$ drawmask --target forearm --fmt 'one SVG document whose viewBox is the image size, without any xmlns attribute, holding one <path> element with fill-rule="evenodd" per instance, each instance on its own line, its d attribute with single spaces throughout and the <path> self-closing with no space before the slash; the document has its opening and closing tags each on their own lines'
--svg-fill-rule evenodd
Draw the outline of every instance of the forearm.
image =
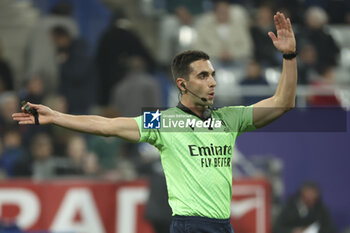
<svg viewBox="0 0 350 233">
<path fill-rule="evenodd" d="M 295 56 L 291 55 L 296 52 L 296 45 L 294 33 L 291 25 L 290 18 L 286 19 L 282 13 L 278 12 L 273 16 L 277 31 L 277 38 L 274 32 L 269 32 L 268 35 L 272 40 L 274 45 L 282 54 L 291 54 L 285 58 L 284 57 L 282 72 L 275 94 L 270 98 L 265 99 L 255 104 L 254 103 L 253 116 L 253 123 L 258 128 L 262 127 L 270 123 L 288 111 L 295 106 L 295 97 L 297 81 L 297 64 Z M 289 57 L 290 59 L 285 59 Z"/>
<path fill-rule="evenodd" d="M 66 114 L 55 111 L 54 110 L 54 115 L 52 118 L 52 123 L 58 126 L 60 126 L 69 129 L 75 130 L 80 132 L 98 135 L 106 136 L 110 136 L 111 134 L 110 130 L 108 130 L 112 119 L 107 118 L 99 116 L 89 115 L 90 116 L 84 115 L 74 115 Z"/>
<path fill-rule="evenodd" d="M 295 105 L 295 97 L 297 82 L 297 65 L 296 58 L 294 58 L 290 60 L 283 59 L 283 67 L 281 76 L 275 93 L 273 97 L 277 103 L 280 107 L 294 107 Z"/>
<path fill-rule="evenodd" d="M 89 115 L 82 115 L 78 116 L 67 114 L 62 113 L 54 111 L 51 123 L 62 127 L 81 132 L 86 133 L 103 136 L 114 136 L 133 142 L 138 142 L 140 138 L 140 135 L 137 123 L 133 118 L 120 117 L 116 118 L 107 118 L 99 116 Z"/>
<path fill-rule="evenodd" d="M 297 78 L 297 73 L 296 60 L 295 58 L 291 60 L 284 60 L 283 65 L 283 69 L 278 86 L 274 95 L 270 98 L 265 99 L 255 104 L 254 103 L 253 118 L 254 125 L 258 128 L 262 127 L 270 123 L 281 116 L 295 106 L 295 97 Z"/>
<path fill-rule="evenodd" d="M 38 104 L 26 103 L 26 107 L 22 107 L 22 112 L 12 114 L 13 120 L 17 121 L 22 125 L 30 124 L 30 125 L 38 123 L 43 125 L 48 124 L 54 124 L 68 129 L 75 130 L 80 132 L 104 136 L 114 136 L 134 142 L 138 142 L 140 138 L 139 128 L 135 119 L 133 118 L 120 117 L 116 118 L 107 118 L 99 116 L 87 115 L 81 115 L 79 116 L 62 113 L 51 109 L 43 105 Z M 38 114 L 38 119 L 36 120 L 34 116 L 28 112 L 28 107 L 30 111 L 31 110 L 36 110 Z"/>
</svg>

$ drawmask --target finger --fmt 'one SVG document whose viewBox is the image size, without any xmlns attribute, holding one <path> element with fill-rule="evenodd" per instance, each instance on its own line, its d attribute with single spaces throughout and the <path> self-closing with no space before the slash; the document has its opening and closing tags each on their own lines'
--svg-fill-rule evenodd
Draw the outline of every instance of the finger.
<svg viewBox="0 0 350 233">
<path fill-rule="evenodd" d="M 281 28 L 286 29 L 287 27 L 287 22 L 285 17 L 283 13 L 280 13 L 279 17 L 279 21 L 281 26 Z"/>
<path fill-rule="evenodd" d="M 26 121 L 20 121 L 19 124 L 22 125 L 34 124 L 34 122 L 29 120 L 24 120 Z"/>
<path fill-rule="evenodd" d="M 15 113 L 11 115 L 13 116 L 11 117 L 27 117 L 32 116 L 30 114 L 26 113 Z"/>
<path fill-rule="evenodd" d="M 27 117 L 17 117 L 13 119 L 13 120 L 21 122 L 22 121 L 33 121 L 31 118 Z"/>
<path fill-rule="evenodd" d="M 17 116 L 13 116 L 13 120 L 18 120 L 16 121 L 22 120 L 26 120 L 31 119 L 34 117 L 32 116 L 19 115 Z"/>
<path fill-rule="evenodd" d="M 280 30 L 281 28 L 281 26 L 279 20 L 279 12 L 277 12 L 274 16 L 274 23 L 275 21 L 276 30 Z"/>
<path fill-rule="evenodd" d="M 31 107 L 37 109 L 41 106 L 38 104 L 33 104 L 29 102 L 27 104 Z"/>
<path fill-rule="evenodd" d="M 288 24 L 287 28 L 288 26 L 288 31 L 292 32 L 293 30 L 292 31 L 292 27 L 291 23 L 290 18 L 287 18 L 287 26 Z"/>
<path fill-rule="evenodd" d="M 28 120 L 26 119 L 31 119 L 34 117 L 30 114 L 26 113 L 16 113 L 12 114 L 13 121 L 14 120 L 19 121 L 24 119 Z"/>
<path fill-rule="evenodd" d="M 276 41 L 277 39 L 276 35 L 272 32 L 268 32 L 268 34 L 272 41 Z"/>
</svg>

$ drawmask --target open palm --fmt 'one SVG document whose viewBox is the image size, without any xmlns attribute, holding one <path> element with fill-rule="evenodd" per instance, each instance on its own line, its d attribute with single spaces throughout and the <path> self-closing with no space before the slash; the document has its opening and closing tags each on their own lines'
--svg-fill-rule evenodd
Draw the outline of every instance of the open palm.
<svg viewBox="0 0 350 233">
<path fill-rule="evenodd" d="M 275 47 L 281 52 L 285 54 L 295 52 L 296 48 L 296 43 L 294 33 L 292 28 L 291 23 L 289 18 L 286 19 L 283 13 L 277 12 L 274 16 L 274 20 L 277 32 L 277 37 L 273 32 L 269 32 L 268 34 L 272 40 Z"/>
</svg>

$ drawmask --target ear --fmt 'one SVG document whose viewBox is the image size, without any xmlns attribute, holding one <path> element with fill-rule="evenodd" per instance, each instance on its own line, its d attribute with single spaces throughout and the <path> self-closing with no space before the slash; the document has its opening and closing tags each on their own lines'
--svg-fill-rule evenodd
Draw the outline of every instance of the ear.
<svg viewBox="0 0 350 233">
<path fill-rule="evenodd" d="M 185 79 L 181 78 L 177 78 L 176 80 L 176 84 L 179 89 L 181 92 L 185 92 L 186 90 L 184 86 L 182 85 L 185 85 Z"/>
</svg>

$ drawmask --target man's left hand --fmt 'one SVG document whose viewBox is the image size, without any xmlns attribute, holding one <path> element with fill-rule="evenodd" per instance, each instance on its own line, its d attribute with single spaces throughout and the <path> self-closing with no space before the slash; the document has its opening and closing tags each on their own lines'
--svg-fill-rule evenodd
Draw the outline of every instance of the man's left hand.
<svg viewBox="0 0 350 233">
<path fill-rule="evenodd" d="M 294 33 L 291 24 L 290 19 L 285 17 L 283 13 L 277 12 L 274 16 L 274 20 L 277 32 L 277 38 L 276 35 L 272 32 L 267 33 L 272 40 L 274 45 L 278 50 L 284 54 L 294 53 L 296 50 L 296 43 Z"/>
</svg>

